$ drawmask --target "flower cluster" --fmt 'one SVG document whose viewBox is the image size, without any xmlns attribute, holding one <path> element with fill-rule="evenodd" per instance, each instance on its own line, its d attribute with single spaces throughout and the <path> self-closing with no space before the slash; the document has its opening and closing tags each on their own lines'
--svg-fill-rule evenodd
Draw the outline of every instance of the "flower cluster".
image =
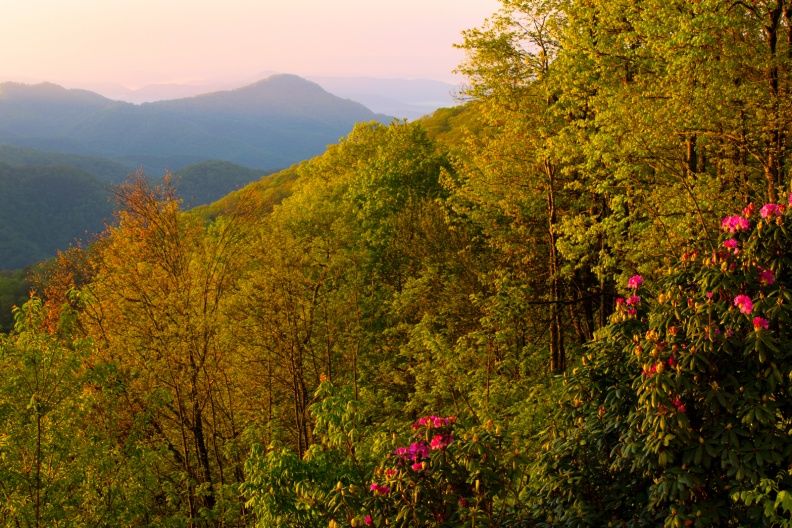
<svg viewBox="0 0 792 528">
<path fill-rule="evenodd" d="M 742 295 L 737 295 L 734 299 L 734 306 L 738 307 L 743 314 L 748 315 L 752 313 L 753 307 L 753 303 L 749 296 Z"/>
<path fill-rule="evenodd" d="M 430 446 L 422 441 L 412 443 L 409 447 L 402 447 L 398 448 L 393 452 L 403 460 L 410 460 L 414 462 L 418 462 L 422 459 L 428 458 L 430 453 Z"/>
<path fill-rule="evenodd" d="M 640 287 L 643 283 L 643 279 L 641 275 L 634 275 L 629 279 L 627 284 L 628 288 L 632 289 L 636 289 Z"/>
<path fill-rule="evenodd" d="M 736 239 L 732 238 L 731 238 L 723 242 L 724 246 L 732 251 L 735 255 L 739 254 L 739 243 Z"/>
<path fill-rule="evenodd" d="M 765 319 L 757 316 L 753 320 L 753 324 L 755 331 L 759 332 L 760 331 L 769 329 L 769 322 Z"/>
<path fill-rule="evenodd" d="M 630 316 L 634 316 L 636 313 L 636 307 L 641 303 L 641 297 L 636 295 L 632 295 L 625 300 L 624 298 L 616 298 L 616 304 L 617 310 L 621 311 L 625 311 Z"/>
<path fill-rule="evenodd" d="M 727 231 L 731 233 L 749 229 L 750 227 L 750 223 L 745 217 L 741 216 L 730 216 L 724 218 L 722 222 L 722 228 Z"/>
<path fill-rule="evenodd" d="M 381 485 L 376 482 L 373 482 L 370 487 L 370 491 L 376 494 L 383 495 L 383 496 L 388 495 L 391 491 L 389 487 L 385 485 Z"/>
<path fill-rule="evenodd" d="M 763 218 L 772 218 L 775 216 L 782 216 L 784 212 L 785 206 L 772 203 L 768 203 L 763 206 L 760 210 L 760 216 Z"/>
<path fill-rule="evenodd" d="M 412 429 L 416 430 L 423 426 L 428 425 L 428 426 L 437 428 L 453 424 L 456 420 L 455 416 L 451 416 L 444 418 L 432 415 L 433 416 L 422 417 L 412 425 Z"/>
<path fill-rule="evenodd" d="M 759 267 L 760 271 L 758 277 L 759 281 L 762 286 L 769 286 L 773 285 L 775 278 L 775 273 L 771 270 L 766 270 Z"/>
<path fill-rule="evenodd" d="M 686 412 L 686 408 L 685 406 L 680 399 L 681 398 L 674 396 L 671 400 L 672 403 L 678 412 L 684 413 Z"/>
<path fill-rule="evenodd" d="M 453 437 L 449 434 L 440 434 L 434 436 L 430 444 L 432 450 L 444 449 L 454 441 Z"/>
</svg>

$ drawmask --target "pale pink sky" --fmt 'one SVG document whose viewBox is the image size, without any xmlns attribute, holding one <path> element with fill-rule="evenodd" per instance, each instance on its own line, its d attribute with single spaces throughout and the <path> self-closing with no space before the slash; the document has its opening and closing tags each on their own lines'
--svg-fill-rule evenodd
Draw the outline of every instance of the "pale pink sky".
<svg viewBox="0 0 792 528">
<path fill-rule="evenodd" d="M 0 18 L 0 80 L 46 80 L 63 84 L 113 82 L 136 88 L 149 83 L 184 82 L 221 78 L 250 78 L 267 71 L 312 75 L 424 78 L 452 82 L 460 80 L 451 73 L 465 55 L 451 46 L 461 41 L 461 30 L 478 26 L 500 6 L 496 0 L 6 0 Z"/>
</svg>

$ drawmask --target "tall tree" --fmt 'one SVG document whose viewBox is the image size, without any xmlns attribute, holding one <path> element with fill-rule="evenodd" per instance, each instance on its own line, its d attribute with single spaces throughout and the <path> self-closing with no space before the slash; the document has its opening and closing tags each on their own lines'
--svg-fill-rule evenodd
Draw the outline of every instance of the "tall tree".
<svg viewBox="0 0 792 528">
<path fill-rule="evenodd" d="M 82 288 L 83 307 L 80 320 L 87 335 L 95 340 L 94 360 L 116 368 L 121 393 L 117 402 L 118 410 L 126 415 L 130 425 L 125 435 L 137 435 L 140 448 L 153 450 L 164 449 L 169 453 L 170 467 L 159 469 L 164 487 L 176 484 L 171 514 L 185 514 L 191 525 L 222 519 L 234 522 L 240 511 L 234 487 L 242 478 L 241 461 L 232 455 L 243 429 L 235 414 L 240 387 L 232 374 L 237 367 L 232 328 L 224 307 L 244 262 L 239 258 L 240 232 L 233 218 L 219 221 L 206 230 L 198 219 L 178 211 L 179 203 L 167 185 L 152 188 L 141 173 L 117 191 L 120 207 L 117 226 L 109 228 L 104 237 L 96 243 L 91 257 L 92 279 Z"/>
</svg>

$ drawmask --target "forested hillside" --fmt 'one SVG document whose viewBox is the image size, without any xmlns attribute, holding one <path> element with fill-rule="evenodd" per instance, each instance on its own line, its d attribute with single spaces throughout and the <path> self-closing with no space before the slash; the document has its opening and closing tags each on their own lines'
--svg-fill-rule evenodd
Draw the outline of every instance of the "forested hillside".
<svg viewBox="0 0 792 528">
<path fill-rule="evenodd" d="M 192 212 L 182 212 L 173 188 L 137 175 L 119 190 L 116 220 L 93 245 L 70 250 L 37 274 L 38 294 L 15 313 L 16 327 L 0 339 L 1 521 L 9 526 L 268 526 L 287 527 L 427 526 L 630 527 L 792 527 L 792 205 L 789 144 L 792 95 L 792 4 L 770 3 L 571 1 L 503 1 L 501 11 L 462 38 L 471 103 L 415 122 L 363 122 L 320 155 Z"/>
<path fill-rule="evenodd" d="M 0 163 L 0 269 L 15 269 L 30 265 L 55 255 L 58 249 L 66 249 L 77 239 L 85 239 L 103 230 L 105 219 L 111 217 L 114 205 L 110 200 L 111 194 L 106 183 L 101 182 L 89 174 L 76 168 L 64 166 L 40 166 L 36 165 L 12 166 Z"/>
<path fill-rule="evenodd" d="M 137 167 L 102 158 L 44 151 L 29 148 L 6 145 L 0 145 L 0 162 L 12 166 L 43 165 L 72 167 L 87 172 L 100 181 L 106 181 L 115 184 L 123 182 L 130 173 L 134 172 Z"/>
<path fill-rule="evenodd" d="M 252 182 L 260 180 L 273 171 L 265 171 L 253 169 L 224 161 L 207 161 L 183 167 L 173 173 L 173 185 L 185 208 L 190 208 L 211 203 Z"/>
</svg>

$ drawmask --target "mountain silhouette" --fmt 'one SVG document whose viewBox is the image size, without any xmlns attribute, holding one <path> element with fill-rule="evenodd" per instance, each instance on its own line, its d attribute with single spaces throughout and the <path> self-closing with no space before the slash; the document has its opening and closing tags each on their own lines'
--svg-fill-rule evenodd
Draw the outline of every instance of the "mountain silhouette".
<svg viewBox="0 0 792 528">
<path fill-rule="evenodd" d="M 245 87 L 186 98 L 137 105 L 113 100 L 86 90 L 67 89 L 51 83 L 32 85 L 13 83 L 0 83 L 0 144 L 73 154 L 105 157 L 156 173 L 209 159 L 226 161 L 267 170 L 281 168 L 322 153 L 326 147 L 348 133 L 356 122 L 375 120 L 389 122 L 388 116 L 375 114 L 361 104 L 332 95 L 316 84 L 294 75 L 276 75 Z"/>
</svg>

